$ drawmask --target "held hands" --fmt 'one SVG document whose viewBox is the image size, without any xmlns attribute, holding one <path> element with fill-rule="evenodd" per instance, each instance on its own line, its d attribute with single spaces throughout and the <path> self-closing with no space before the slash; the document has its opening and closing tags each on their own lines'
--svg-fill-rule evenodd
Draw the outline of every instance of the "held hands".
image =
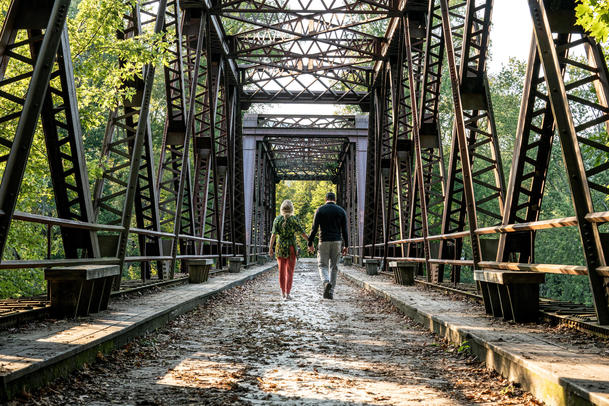
<svg viewBox="0 0 609 406">
<path fill-rule="evenodd" d="M 273 248 L 269 248 L 269 249 L 268 253 L 271 258 L 274 256 L 274 252 Z"/>
<path fill-rule="evenodd" d="M 346 246 L 342 248 L 342 255 L 344 256 L 348 254 L 348 247 Z"/>
<path fill-rule="evenodd" d="M 312 254 L 315 252 L 314 246 L 313 245 L 309 245 L 308 248 L 308 252 Z"/>
</svg>

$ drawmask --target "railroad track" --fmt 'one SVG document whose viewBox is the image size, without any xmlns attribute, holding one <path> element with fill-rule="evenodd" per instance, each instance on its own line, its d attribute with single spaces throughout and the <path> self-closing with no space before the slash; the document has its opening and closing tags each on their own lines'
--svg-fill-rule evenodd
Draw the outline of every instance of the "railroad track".
<svg viewBox="0 0 609 406">
<path fill-rule="evenodd" d="M 8 299 L 0 300 L 0 330 L 11 328 L 31 321 L 40 320 L 50 317 L 50 304 L 45 296 L 20 299 Z M 111 293 L 112 297 L 154 289 L 188 283 L 188 276 L 182 276 L 172 279 L 157 281 L 150 281 L 144 285 L 139 281 L 125 281 L 122 286 L 120 291 L 115 291 Z"/>
<path fill-rule="evenodd" d="M 540 298 L 540 313 L 541 319 L 552 324 L 563 325 L 586 333 L 595 335 L 604 338 L 609 338 L 609 326 L 602 326 L 597 323 L 597 319 L 593 307 L 581 304 L 577 304 L 545 298 Z M 456 294 L 475 300 L 482 304 L 482 297 L 473 284 L 459 284 L 455 286 L 449 283 L 442 284 L 432 283 L 419 279 L 415 279 L 416 284 L 426 287 Z M 392 273 L 385 273 L 392 275 Z"/>
</svg>

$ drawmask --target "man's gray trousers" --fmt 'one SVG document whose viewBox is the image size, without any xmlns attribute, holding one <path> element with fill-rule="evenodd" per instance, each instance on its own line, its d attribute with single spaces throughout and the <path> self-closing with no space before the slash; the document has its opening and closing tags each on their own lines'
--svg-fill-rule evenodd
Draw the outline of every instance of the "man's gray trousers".
<svg viewBox="0 0 609 406">
<path fill-rule="evenodd" d="M 333 294 L 337 279 L 338 269 L 338 262 L 342 245 L 342 241 L 326 241 L 318 243 L 318 266 L 320 277 L 322 283 L 327 282 L 331 283 L 332 286 L 331 291 Z"/>
</svg>

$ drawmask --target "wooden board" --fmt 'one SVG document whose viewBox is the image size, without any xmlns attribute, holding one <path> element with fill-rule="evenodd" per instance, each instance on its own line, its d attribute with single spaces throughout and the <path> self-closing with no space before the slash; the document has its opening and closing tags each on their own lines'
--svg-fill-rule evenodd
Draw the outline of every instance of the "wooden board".
<svg viewBox="0 0 609 406">
<path fill-rule="evenodd" d="M 537 283 L 545 283 L 545 275 L 541 273 L 535 273 L 523 271 L 510 271 L 488 270 L 474 270 L 474 280 L 479 281 L 500 284 L 514 284 Z"/>
<path fill-rule="evenodd" d="M 64 267 L 54 267 L 45 270 L 45 280 L 92 280 L 106 277 L 119 275 L 120 271 L 120 267 L 117 265 L 78 265 L 80 266 Z"/>
</svg>

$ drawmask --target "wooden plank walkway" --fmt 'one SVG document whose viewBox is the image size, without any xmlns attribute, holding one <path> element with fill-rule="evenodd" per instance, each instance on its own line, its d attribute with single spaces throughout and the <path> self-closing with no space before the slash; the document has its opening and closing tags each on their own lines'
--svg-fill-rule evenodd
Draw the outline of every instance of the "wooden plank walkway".
<svg viewBox="0 0 609 406">
<path fill-rule="evenodd" d="M 275 263 L 271 262 L 261 266 L 256 266 L 243 270 L 239 273 L 224 273 L 216 275 L 206 283 L 185 285 L 168 288 L 158 293 L 120 300 L 111 300 L 108 310 L 86 317 L 82 317 L 75 320 L 59 320 L 51 322 L 34 323 L 16 331 L 12 330 L 0 332 L 0 399 L 10 398 L 21 391 L 23 387 L 31 388 L 39 386 L 58 376 L 63 375 L 86 362 L 92 362 L 100 351 L 105 353 L 137 336 L 154 329 L 171 319 L 192 309 L 213 295 L 244 283 L 273 268 Z"/>
<path fill-rule="evenodd" d="M 486 315 L 481 305 L 460 300 L 415 286 L 401 286 L 393 283 L 393 278 L 385 275 L 369 276 L 362 269 L 354 267 L 341 267 L 342 274 L 350 281 L 389 300 L 407 315 L 436 333 L 456 343 L 468 342 L 473 352 L 490 367 L 497 371 L 507 378 L 520 383 L 524 389 L 549 405 L 577 405 L 584 404 L 609 405 L 609 355 L 607 351 L 600 354 L 598 348 L 585 347 L 586 336 L 582 335 L 584 343 L 573 343 L 542 331 L 535 325 L 520 325 L 505 322 Z"/>
</svg>

